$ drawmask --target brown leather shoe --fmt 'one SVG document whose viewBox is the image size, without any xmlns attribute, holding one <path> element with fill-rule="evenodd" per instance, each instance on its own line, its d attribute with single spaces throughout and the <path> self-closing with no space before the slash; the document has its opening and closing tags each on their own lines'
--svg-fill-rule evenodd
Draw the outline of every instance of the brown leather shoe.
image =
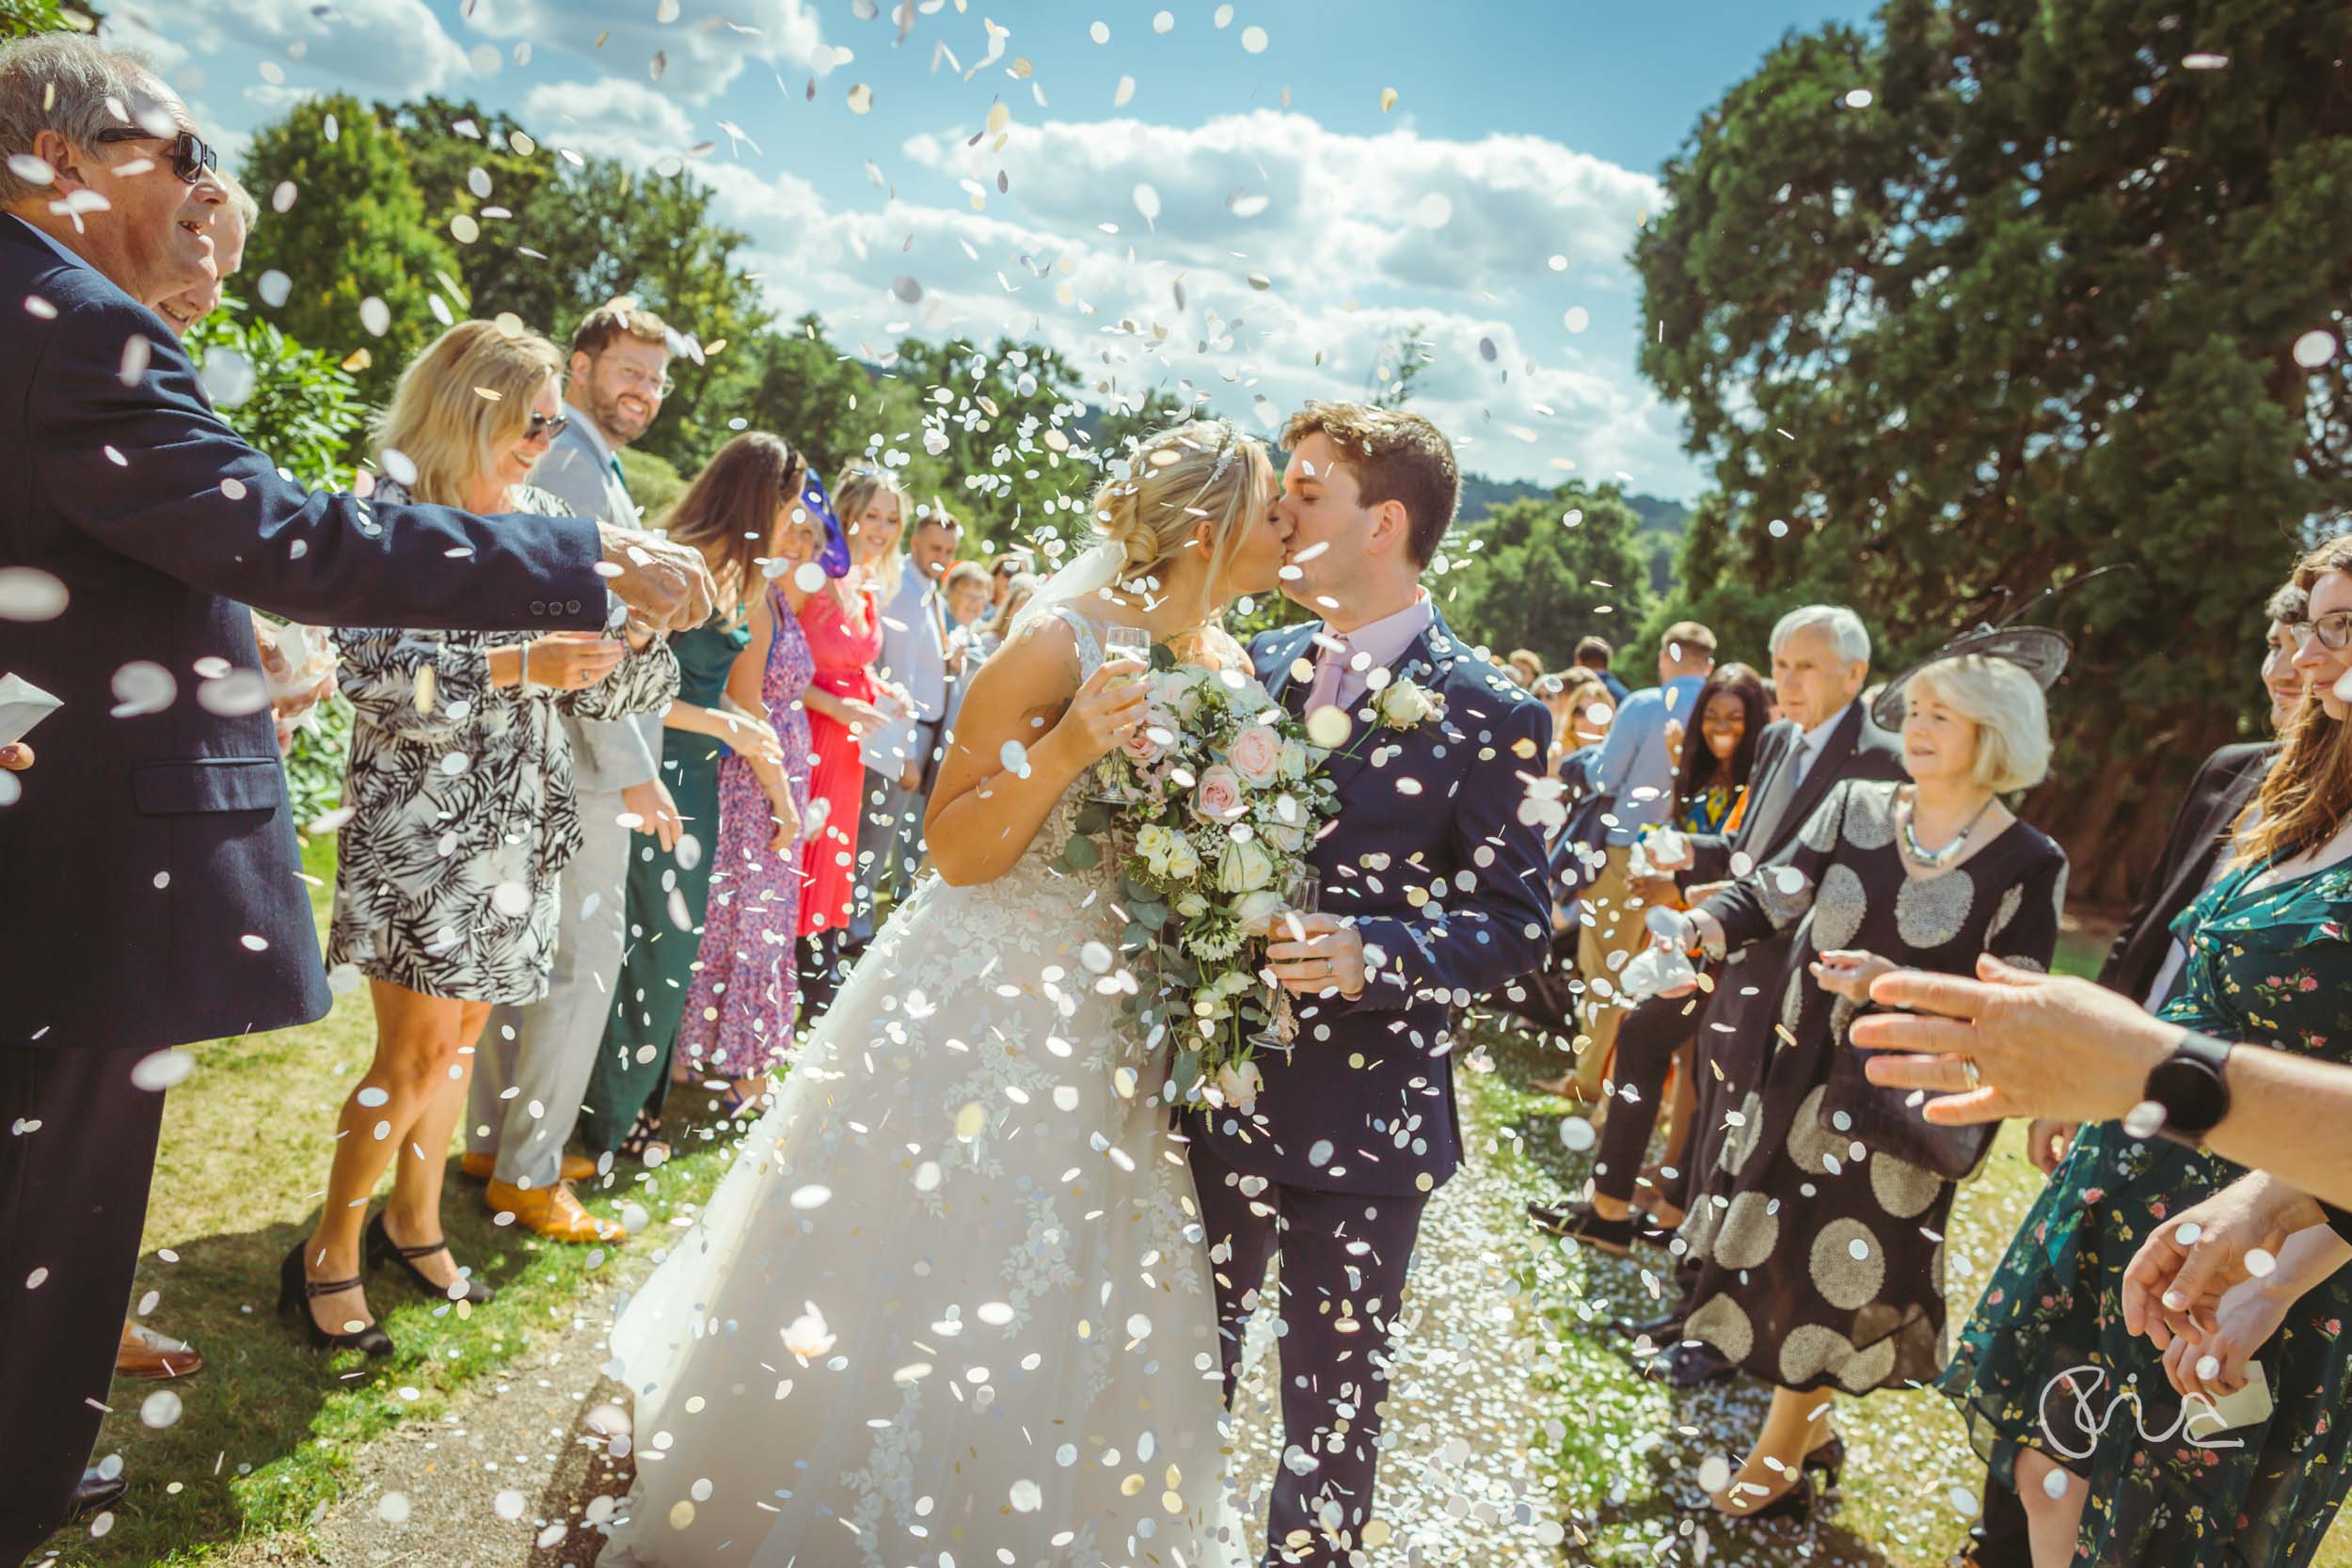
<svg viewBox="0 0 2352 1568">
<path fill-rule="evenodd" d="M 573 1243 L 616 1243 L 627 1238 L 623 1227 L 591 1215 L 580 1202 L 566 1181 L 548 1188 L 526 1190 L 495 1180 L 488 1183 L 485 1194 L 486 1203 L 494 1215 L 513 1214 L 515 1222 L 548 1239 Z"/>
<path fill-rule="evenodd" d="M 125 1319 L 114 1370 L 116 1375 L 142 1380 L 162 1381 L 188 1376 L 203 1369 L 204 1359 L 187 1344 L 130 1320 Z"/>
<path fill-rule="evenodd" d="M 460 1166 L 461 1174 L 469 1179 L 488 1181 L 495 1176 L 496 1160 L 494 1155 L 469 1151 L 461 1156 Z M 596 1163 L 582 1156 L 566 1152 L 562 1158 L 560 1179 L 564 1181 L 580 1181 L 591 1180 L 596 1175 Z"/>
</svg>

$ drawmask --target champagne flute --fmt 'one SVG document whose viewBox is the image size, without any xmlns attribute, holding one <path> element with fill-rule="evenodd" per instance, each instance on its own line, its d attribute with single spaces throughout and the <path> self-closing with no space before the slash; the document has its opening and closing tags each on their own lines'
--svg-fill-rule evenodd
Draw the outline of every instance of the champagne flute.
<svg viewBox="0 0 2352 1568">
<path fill-rule="evenodd" d="M 1291 936 L 1289 916 L 1294 913 L 1302 915 L 1318 912 L 1321 886 L 1319 876 L 1310 869 L 1294 873 L 1283 885 L 1284 909 L 1270 919 L 1263 938 L 1269 943 Z M 1291 994 L 1284 987 L 1275 985 L 1265 1004 L 1269 1019 L 1269 1026 L 1248 1037 L 1248 1043 L 1255 1049 L 1268 1050 L 1287 1054 L 1295 1044 L 1295 1027 Z"/>
<path fill-rule="evenodd" d="M 1137 676 L 1150 669 L 1151 632 L 1141 626 L 1112 625 L 1105 628 L 1103 640 L 1104 664 L 1119 662 L 1136 665 Z M 1098 802 L 1114 805 L 1124 804 L 1124 797 L 1110 785 L 1113 765 L 1106 757 L 1099 768 L 1104 788 L 1094 797 Z"/>
</svg>

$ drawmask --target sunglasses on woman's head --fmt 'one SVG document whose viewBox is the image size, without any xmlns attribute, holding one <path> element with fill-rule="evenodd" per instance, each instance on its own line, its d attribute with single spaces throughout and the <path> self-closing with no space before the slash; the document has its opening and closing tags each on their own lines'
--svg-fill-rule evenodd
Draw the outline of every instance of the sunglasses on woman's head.
<svg viewBox="0 0 2352 1568">
<path fill-rule="evenodd" d="M 522 438 L 527 441 L 544 438 L 551 442 L 567 428 L 569 420 L 565 414 L 549 415 L 534 412 L 529 416 Z"/>
<path fill-rule="evenodd" d="M 151 133 L 137 127 L 116 127 L 98 132 L 94 139 L 101 144 L 161 141 L 168 142 L 172 171 L 183 182 L 195 184 L 206 172 L 217 169 L 217 152 L 193 132 L 183 131 L 168 136 Z"/>
</svg>

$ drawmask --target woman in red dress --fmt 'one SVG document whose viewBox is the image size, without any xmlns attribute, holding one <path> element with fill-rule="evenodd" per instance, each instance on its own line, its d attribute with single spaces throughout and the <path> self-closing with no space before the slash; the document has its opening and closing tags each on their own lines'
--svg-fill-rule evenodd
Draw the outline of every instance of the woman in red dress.
<svg viewBox="0 0 2352 1568">
<path fill-rule="evenodd" d="M 810 594 L 798 615 L 816 670 L 805 694 L 814 755 L 809 789 L 810 811 L 803 831 L 803 889 L 799 923 L 803 1023 L 821 1016 L 838 985 L 842 944 L 850 908 L 859 822 L 866 779 L 859 737 L 887 722 L 876 702 L 905 699 L 874 675 L 882 636 L 877 584 L 897 581 L 895 548 L 903 527 L 904 498 L 891 475 L 862 464 L 845 472 L 834 495 L 851 557 L 850 572 Z"/>
</svg>

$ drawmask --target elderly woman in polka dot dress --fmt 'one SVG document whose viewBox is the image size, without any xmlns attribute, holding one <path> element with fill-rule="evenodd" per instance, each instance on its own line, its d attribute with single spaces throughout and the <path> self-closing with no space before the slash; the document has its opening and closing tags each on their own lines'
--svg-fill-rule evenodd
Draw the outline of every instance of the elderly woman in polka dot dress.
<svg viewBox="0 0 2352 1568">
<path fill-rule="evenodd" d="M 1777 1391 L 1750 1455 L 1709 1500 L 1729 1517 L 1804 1515 L 1844 1456 L 1828 1418 L 1834 1389 L 1857 1394 L 1931 1380 L 1941 1369 L 1945 1317 L 1943 1232 L 1957 1183 L 1948 1172 L 1972 1151 L 1941 1142 L 1897 1095 L 1864 1084 L 1847 1034 L 1876 975 L 1897 966 L 1968 974 L 1980 953 L 2045 970 L 2054 951 L 2067 863 L 2061 848 L 2003 807 L 1998 796 L 2041 782 L 2050 751 L 2041 687 L 2020 667 L 1972 654 L 1928 664 L 1903 685 L 1905 783 L 1842 782 L 1810 818 L 1787 863 L 1765 866 L 1692 912 L 1701 944 L 1716 953 L 1800 923 L 1760 1081 L 1741 1088 L 1683 1231 L 1702 1270 L 1685 1331 Z"/>
</svg>

